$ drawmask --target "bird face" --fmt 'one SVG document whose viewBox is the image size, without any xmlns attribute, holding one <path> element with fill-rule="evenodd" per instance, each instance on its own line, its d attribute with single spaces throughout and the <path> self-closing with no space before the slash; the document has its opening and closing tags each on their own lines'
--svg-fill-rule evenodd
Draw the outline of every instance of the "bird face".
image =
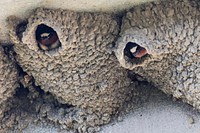
<svg viewBox="0 0 200 133">
<path fill-rule="evenodd" d="M 38 47 L 42 50 L 47 51 L 55 49 L 61 46 L 61 44 L 58 37 L 57 33 L 52 28 L 47 26 L 43 24 L 42 24 L 38 26 L 36 32 L 36 38 L 38 45 Z"/>
<path fill-rule="evenodd" d="M 147 54 L 148 54 L 146 49 L 142 47 L 138 46 L 137 45 L 135 49 L 135 47 L 131 49 L 131 52 L 135 58 L 141 58 Z"/>
<path fill-rule="evenodd" d="M 128 43 L 127 44 L 124 50 L 124 54 L 128 57 L 132 59 L 135 58 L 141 58 L 148 54 L 146 49 L 135 43 L 130 42 Z"/>
</svg>

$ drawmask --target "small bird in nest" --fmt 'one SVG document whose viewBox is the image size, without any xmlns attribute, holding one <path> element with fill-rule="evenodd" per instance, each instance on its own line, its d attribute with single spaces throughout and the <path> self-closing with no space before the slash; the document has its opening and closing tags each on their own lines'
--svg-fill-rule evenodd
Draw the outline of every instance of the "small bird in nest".
<svg viewBox="0 0 200 133">
<path fill-rule="evenodd" d="M 128 43 L 124 50 L 125 54 L 126 55 L 130 58 L 132 59 L 133 58 L 141 58 L 146 55 L 148 54 L 146 49 L 142 47 L 135 43 Z"/>
<path fill-rule="evenodd" d="M 36 31 L 36 39 L 38 43 L 39 48 L 45 51 L 51 50 L 57 48 L 61 46 L 61 44 L 58 37 L 57 33 L 51 28 L 47 26 L 42 24 L 43 25 L 38 26 L 38 27 Z"/>
</svg>

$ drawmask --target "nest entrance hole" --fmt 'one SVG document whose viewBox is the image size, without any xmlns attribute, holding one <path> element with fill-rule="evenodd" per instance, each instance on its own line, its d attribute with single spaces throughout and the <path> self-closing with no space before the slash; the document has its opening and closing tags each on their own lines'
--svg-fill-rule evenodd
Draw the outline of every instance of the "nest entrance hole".
<svg viewBox="0 0 200 133">
<path fill-rule="evenodd" d="M 41 50 L 48 51 L 59 48 L 60 46 L 61 48 L 61 44 L 58 36 L 56 31 L 52 28 L 44 24 L 42 24 L 38 25 L 38 26 L 35 33 L 37 44 L 38 42 L 38 46 Z"/>
</svg>

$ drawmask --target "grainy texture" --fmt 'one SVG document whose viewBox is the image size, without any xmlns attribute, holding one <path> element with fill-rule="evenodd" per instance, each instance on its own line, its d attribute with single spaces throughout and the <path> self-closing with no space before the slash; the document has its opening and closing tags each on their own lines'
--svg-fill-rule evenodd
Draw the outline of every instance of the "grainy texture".
<svg viewBox="0 0 200 133">
<path fill-rule="evenodd" d="M 126 68 L 131 70 L 145 78 L 163 91 L 168 94 L 172 94 L 174 97 L 179 98 L 188 103 L 199 109 L 200 109 L 200 49 L 200 5 L 200 1 L 195 0 L 183 1 L 170 1 L 156 2 L 149 4 L 135 7 L 124 16 L 121 34 L 121 38 L 119 38 L 116 44 L 115 52 L 118 59 L 121 65 Z M 133 42 L 139 44 L 140 46 L 145 47 L 150 55 L 141 59 L 129 59 L 124 56 L 124 48 L 128 42 Z"/>
<path fill-rule="evenodd" d="M 17 62 L 26 73 L 22 83 L 24 87 L 29 89 L 27 93 L 24 97 L 32 101 L 32 107 L 27 112 L 33 110 L 38 114 L 31 117 L 37 116 L 36 121 L 45 120 L 60 126 L 63 129 L 74 129 L 75 132 L 94 132 L 99 130 L 98 126 L 110 122 L 110 116 L 116 113 L 118 108 L 122 107 L 123 102 L 127 101 L 133 98 L 133 102 L 139 100 L 137 88 L 142 85 L 130 80 L 141 80 L 145 79 L 168 94 L 172 94 L 175 98 L 180 98 L 199 109 L 199 92 L 200 78 L 199 74 L 200 56 L 199 36 L 200 28 L 199 23 L 200 15 L 199 11 L 200 1 L 191 0 L 189 1 L 175 1 L 157 2 L 145 5 L 135 7 L 124 16 L 122 23 L 121 36 L 116 43 L 114 51 L 117 57 L 116 58 L 111 51 L 120 30 L 116 18 L 109 14 L 95 13 L 83 13 L 64 10 L 45 9 L 39 8 L 25 21 L 12 17 L 8 18 L 11 26 L 10 36 L 13 43 Z M 41 24 L 45 24 L 55 30 L 61 43 L 61 47 L 48 51 L 44 51 L 39 48 L 35 37 L 37 26 Z M 136 43 L 145 48 L 150 55 L 140 58 L 130 59 L 124 55 L 124 51 L 125 47 L 128 42 Z M 16 120 L 20 123 L 17 117 L 13 116 L 5 125 L 9 125 Z M 46 92 L 44 96 L 36 91 L 39 87 Z M 24 82 L 29 81 L 29 77 L 33 77 L 27 86 Z M 18 98 L 20 103 L 25 100 L 20 96 Z M 29 106 L 31 103 L 25 103 L 23 107 Z M 21 124 L 22 128 L 28 124 Z M 132 73 L 126 69 L 132 70 Z M 48 92 L 53 94 L 49 96 Z M 53 99 L 55 97 L 58 101 Z M 117 59 L 119 60 L 120 66 Z"/>
<path fill-rule="evenodd" d="M 36 0 L 32 1 L 28 0 L 19 1 L 7 0 L 1 0 L 0 3 L 0 13 L 1 11 L 0 18 L 0 41 L 9 42 L 10 42 L 8 35 L 8 33 L 9 29 L 5 20 L 8 16 L 13 15 L 25 18 L 29 16 L 31 11 L 36 8 L 39 7 L 44 7 L 58 9 L 67 9 L 75 11 L 86 12 L 84 11 L 95 12 L 118 12 L 136 5 L 143 3 L 153 1 L 151 0 L 108 0 L 110 1 L 104 0 L 99 0 L 95 1 L 91 0 L 61 0 L 57 1 L 53 0 Z"/>
<path fill-rule="evenodd" d="M 41 89 L 52 94 L 62 103 L 67 103 L 80 108 L 83 111 L 88 113 L 81 113 L 80 115 L 78 111 L 74 112 L 77 122 L 81 114 L 87 117 L 91 126 L 104 124 L 110 121 L 110 115 L 114 114 L 117 109 L 122 106 L 123 102 L 129 100 L 134 93 L 134 83 L 130 89 L 131 80 L 127 76 L 127 70 L 121 67 L 113 53 L 109 50 L 118 35 L 119 29 L 117 22 L 112 15 L 96 13 L 78 13 L 66 10 L 55 10 L 39 8 L 29 17 L 27 26 L 22 36 L 16 33 L 16 28 L 19 23 L 17 19 L 14 22 L 14 18 L 10 18 L 10 22 L 13 22 L 10 34 L 12 40 L 14 44 L 14 49 L 16 53 L 16 59 L 19 64 L 26 73 L 34 78 L 35 84 L 41 87 Z M 39 49 L 35 37 L 35 32 L 39 24 L 44 24 L 54 29 L 57 33 L 61 44 L 60 48 L 49 51 L 43 51 Z"/>
<path fill-rule="evenodd" d="M 17 89 L 18 83 L 18 75 L 16 67 L 12 60 L 5 53 L 5 51 L 1 45 L 0 47 L 0 119 L 2 118 L 4 111 L 8 109 L 8 104 L 6 104 L 6 102 L 15 92 L 16 87 Z"/>
</svg>

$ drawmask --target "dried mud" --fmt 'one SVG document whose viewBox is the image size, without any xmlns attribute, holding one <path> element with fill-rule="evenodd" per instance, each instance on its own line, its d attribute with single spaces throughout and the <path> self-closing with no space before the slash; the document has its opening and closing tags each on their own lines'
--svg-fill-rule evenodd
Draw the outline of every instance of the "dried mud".
<svg viewBox="0 0 200 133">
<path fill-rule="evenodd" d="M 0 95 L 0 116 L 1 120 L 0 125 L 0 132 L 6 132 L 13 131 L 20 132 L 31 123 L 37 124 L 41 124 L 45 126 L 49 124 L 66 131 L 69 130 L 73 132 L 99 132 L 100 126 L 108 123 L 114 118 L 123 116 L 121 112 L 126 112 L 146 99 L 149 93 L 147 90 L 154 88 L 154 86 L 168 94 L 172 94 L 175 98 L 179 98 L 199 109 L 199 75 L 200 55 L 199 36 L 200 2 L 196 0 L 190 1 L 178 1 L 154 2 L 137 6 L 121 15 L 101 13 L 77 12 L 67 10 L 39 8 L 33 11 L 29 18 L 23 20 L 15 16 L 8 17 L 8 23 L 10 26 L 10 38 L 14 46 L 1 46 L 0 52 L 1 62 L 1 75 L 4 75 L 0 81 L 1 88 Z M 58 37 L 59 45 L 55 44 L 56 47 L 41 47 L 42 45 L 37 39 L 37 31 L 41 24 L 53 29 Z M 147 50 L 148 54 L 141 58 L 137 58 L 126 56 L 124 50 L 129 42 L 135 43 Z"/>
</svg>

